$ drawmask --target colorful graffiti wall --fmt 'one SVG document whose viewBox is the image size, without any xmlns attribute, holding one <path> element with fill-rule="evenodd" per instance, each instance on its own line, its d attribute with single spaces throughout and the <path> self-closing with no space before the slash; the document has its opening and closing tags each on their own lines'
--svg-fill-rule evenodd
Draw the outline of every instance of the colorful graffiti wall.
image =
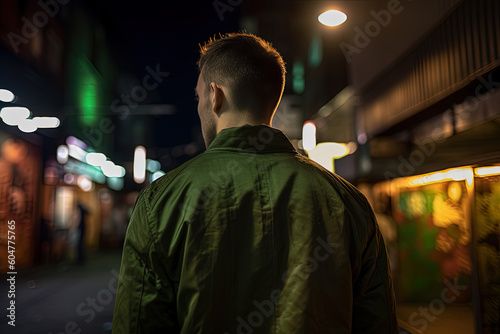
<svg viewBox="0 0 500 334">
<path fill-rule="evenodd" d="M 399 236 L 399 292 L 401 301 L 418 302 L 427 302 L 435 298 L 452 282 L 461 286 L 466 286 L 453 302 L 466 302 L 471 300 L 471 265 L 470 249 L 471 239 L 470 220 L 468 216 L 469 197 L 465 181 L 450 181 L 399 189 L 399 196 L 395 197 L 396 202 L 394 216 L 398 224 Z"/>
</svg>

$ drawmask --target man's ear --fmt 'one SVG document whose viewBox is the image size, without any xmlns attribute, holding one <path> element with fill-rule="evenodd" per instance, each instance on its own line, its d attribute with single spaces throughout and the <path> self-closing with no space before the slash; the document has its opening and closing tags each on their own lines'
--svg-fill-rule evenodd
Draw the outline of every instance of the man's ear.
<svg viewBox="0 0 500 334">
<path fill-rule="evenodd" d="M 221 111 L 224 98 L 225 98 L 223 90 L 216 83 L 212 82 L 210 83 L 211 95 L 211 101 L 212 111 L 218 116 L 219 116 Z"/>
</svg>

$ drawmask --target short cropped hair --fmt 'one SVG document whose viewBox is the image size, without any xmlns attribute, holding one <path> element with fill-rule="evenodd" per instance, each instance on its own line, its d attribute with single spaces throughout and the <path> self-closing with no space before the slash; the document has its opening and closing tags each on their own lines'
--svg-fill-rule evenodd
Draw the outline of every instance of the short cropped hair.
<svg viewBox="0 0 500 334">
<path fill-rule="evenodd" d="M 286 69 L 284 61 L 278 51 L 268 42 L 252 34 L 244 33 L 231 33 L 216 39 L 211 39 L 202 46 L 200 44 L 200 57 L 198 63 L 198 67 L 203 76 L 208 90 L 211 81 L 228 87 L 230 91 L 230 98 L 237 110 L 248 110 L 266 113 L 258 116 L 272 116 L 278 105 L 284 90 Z"/>
</svg>

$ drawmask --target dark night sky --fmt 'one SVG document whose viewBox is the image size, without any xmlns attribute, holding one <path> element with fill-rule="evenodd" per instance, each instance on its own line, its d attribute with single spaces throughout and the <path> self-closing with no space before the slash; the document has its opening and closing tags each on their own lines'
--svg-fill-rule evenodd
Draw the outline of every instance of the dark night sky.
<svg viewBox="0 0 500 334">
<path fill-rule="evenodd" d="M 114 28 L 112 43 L 118 55 L 119 61 L 124 67 L 129 67 L 139 81 L 146 74 L 145 69 L 146 65 L 154 68 L 158 63 L 160 69 L 171 74 L 155 91 L 159 96 L 158 104 L 174 104 L 177 108 L 177 115 L 162 117 L 155 126 L 165 131 L 154 131 L 155 141 L 159 146 L 166 145 L 176 145 L 193 141 L 193 126 L 199 124 L 193 90 L 196 83 L 197 73 L 196 62 L 198 58 L 199 44 L 220 33 L 233 32 L 239 30 L 238 24 L 242 5 L 234 7 L 234 11 L 227 11 L 221 20 L 211 1 L 149 1 L 105 1 L 98 3 L 103 9 L 105 17 L 109 18 L 110 27 Z"/>
</svg>

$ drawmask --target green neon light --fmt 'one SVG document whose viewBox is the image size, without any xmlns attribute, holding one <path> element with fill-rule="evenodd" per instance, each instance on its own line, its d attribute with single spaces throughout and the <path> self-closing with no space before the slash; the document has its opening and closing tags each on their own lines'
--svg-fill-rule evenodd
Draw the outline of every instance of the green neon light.
<svg viewBox="0 0 500 334">
<path fill-rule="evenodd" d="M 304 65 L 300 62 L 295 62 L 293 65 L 292 71 L 292 75 L 293 79 L 292 80 L 293 90 L 296 94 L 300 94 L 304 92 L 305 88 L 304 71 Z"/>
</svg>

